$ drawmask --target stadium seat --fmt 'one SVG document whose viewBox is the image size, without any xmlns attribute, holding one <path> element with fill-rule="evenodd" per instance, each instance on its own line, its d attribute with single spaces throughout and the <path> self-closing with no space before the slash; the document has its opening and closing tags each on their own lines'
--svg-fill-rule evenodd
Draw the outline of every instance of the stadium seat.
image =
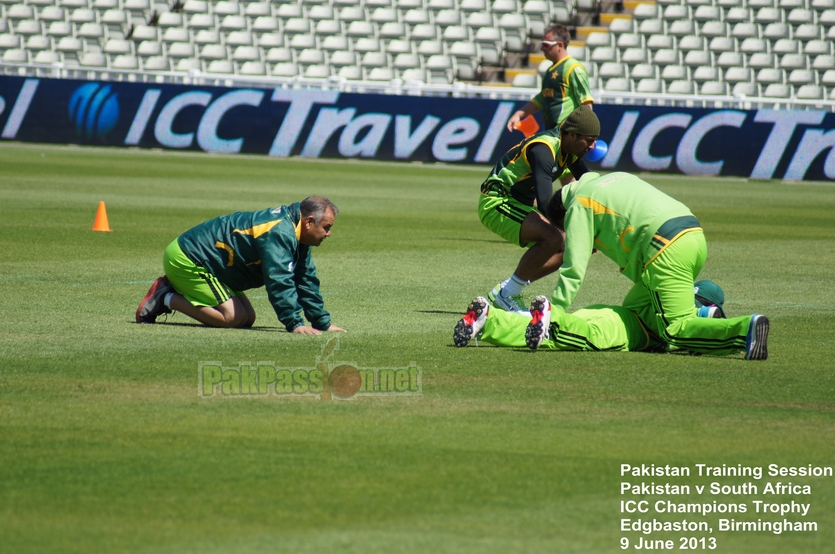
<svg viewBox="0 0 835 554">
<path fill-rule="evenodd" d="M 638 93 L 657 93 L 659 94 L 664 92 L 664 81 L 657 79 L 644 78 L 644 79 L 639 80 L 634 90 Z"/>
<path fill-rule="evenodd" d="M 763 97 L 782 98 L 791 98 L 791 86 L 784 84 L 772 83 L 767 86 L 763 92 Z"/>
<path fill-rule="evenodd" d="M 487 10 L 488 4 L 485 0 L 461 0 L 459 5 L 459 9 L 464 12 L 483 12 Z M 398 2 L 398 5 L 401 5 L 401 2 Z"/>
<path fill-rule="evenodd" d="M 831 55 L 819 55 L 813 60 L 812 68 L 819 71 L 823 71 L 833 69 L 835 69 L 835 56 Z"/>
<path fill-rule="evenodd" d="M 411 34 L 412 40 L 436 40 L 439 36 L 439 32 L 435 25 L 430 23 L 418 24 L 412 27 Z M 500 36 L 500 31 L 495 28 L 483 28 L 478 30 L 481 32 L 486 30 L 493 31 Z"/>
<path fill-rule="evenodd" d="M 370 52 L 381 52 L 381 44 L 378 38 L 372 37 L 364 37 L 356 40 L 353 44 L 353 51 L 362 54 Z"/>
<path fill-rule="evenodd" d="M 172 27 L 165 30 L 162 35 L 162 42 L 169 44 L 177 42 L 190 42 L 190 35 L 187 29 L 179 27 Z"/>
<path fill-rule="evenodd" d="M 444 52 L 444 47 L 443 42 L 439 41 L 429 40 L 431 41 L 424 41 L 419 44 L 417 49 L 417 53 L 422 56 L 427 57 L 433 55 L 440 54 Z"/>
<path fill-rule="evenodd" d="M 653 63 L 658 66 L 677 65 L 681 63 L 682 57 L 678 51 L 673 49 L 658 49 L 653 56 Z"/>
<path fill-rule="evenodd" d="M 47 50 L 52 50 L 52 41 L 49 37 L 42 35 L 31 35 L 25 41 L 25 47 L 30 53 L 34 53 Z"/>
<path fill-rule="evenodd" d="M 776 54 L 789 54 L 801 52 L 800 42 L 794 39 L 782 38 L 775 41 L 772 45 L 772 51 Z"/>
<path fill-rule="evenodd" d="M 692 50 L 706 50 L 707 43 L 704 37 L 692 35 L 685 35 L 679 40 L 678 47 L 679 50 L 685 53 Z"/>
<path fill-rule="evenodd" d="M 29 58 L 28 53 L 22 49 L 10 49 L 3 52 L 2 61 L 10 63 L 29 63 Z"/>
<path fill-rule="evenodd" d="M 718 67 L 706 65 L 698 67 L 692 72 L 691 79 L 697 83 L 702 83 L 710 81 L 719 81 L 722 76 L 721 71 Z"/>
<path fill-rule="evenodd" d="M 257 76 L 261 76 L 266 75 L 266 68 L 265 64 L 259 61 L 245 61 L 241 66 L 239 70 L 239 74 L 244 75 Z"/>
<path fill-rule="evenodd" d="M 339 21 L 331 20 L 321 20 L 314 24 L 314 35 L 321 37 L 342 35 L 342 27 Z M 400 29 L 401 33 L 399 36 L 405 36 L 405 31 L 401 25 Z"/>
<path fill-rule="evenodd" d="M 264 58 L 267 63 L 271 63 L 273 64 L 293 61 L 293 52 L 290 48 L 284 47 L 271 47 L 266 53 Z"/>
<path fill-rule="evenodd" d="M 597 63 L 601 63 L 617 61 L 618 57 L 618 52 L 615 47 L 602 46 L 592 49 L 590 61 Z"/>
<path fill-rule="evenodd" d="M 363 76 L 361 68 L 357 66 L 344 66 L 337 71 L 337 76 L 344 79 L 353 80 L 361 80 Z"/>
<path fill-rule="evenodd" d="M 738 48 L 737 43 L 735 38 L 721 36 L 712 38 L 709 43 L 708 50 L 714 53 L 732 52 L 736 52 Z"/>
<path fill-rule="evenodd" d="M 187 58 L 194 58 L 196 53 L 193 44 L 186 42 L 175 42 L 168 47 L 167 55 L 172 58 L 176 59 Z"/>
<path fill-rule="evenodd" d="M 588 49 L 584 46 L 579 46 L 570 44 L 567 48 L 568 54 L 579 61 L 584 62 L 589 61 L 589 53 Z"/>
<path fill-rule="evenodd" d="M 764 7 L 757 10 L 755 17 L 755 21 L 761 25 L 764 25 L 777 22 L 783 22 L 783 13 L 779 8 L 769 7 Z M 749 6 L 751 6 L 751 2 L 749 2 Z"/>
<path fill-rule="evenodd" d="M 279 33 L 266 33 L 259 36 L 258 39 L 258 45 L 263 49 L 267 49 L 275 47 L 283 47 L 285 43 L 283 36 Z"/>
<path fill-rule="evenodd" d="M 316 41 L 315 37 L 311 34 L 298 34 L 292 36 L 289 41 L 289 47 L 295 50 L 300 51 L 307 48 L 316 48 Z"/>
<path fill-rule="evenodd" d="M 778 22 L 767 24 L 763 30 L 762 37 L 772 40 L 776 40 L 782 38 L 789 38 L 791 34 L 791 27 L 787 24 Z"/>
<path fill-rule="evenodd" d="M 818 85 L 808 84 L 799 86 L 795 94 L 796 99 L 809 100 L 820 100 L 824 99 L 824 88 Z"/>
<path fill-rule="evenodd" d="M 142 62 L 142 69 L 146 71 L 170 71 L 171 67 L 170 63 L 168 59 L 162 56 L 155 56 L 147 59 Z"/>
<path fill-rule="evenodd" d="M 729 67 L 725 70 L 724 76 L 724 80 L 729 83 L 733 84 L 741 82 L 754 82 L 755 76 L 753 70 L 748 67 L 743 67 L 741 65 Z"/>
<path fill-rule="evenodd" d="M 667 29 L 667 33 L 674 36 L 682 37 L 690 35 L 695 35 L 697 31 L 697 27 L 694 21 L 690 20 L 676 20 L 669 24 Z"/>
<path fill-rule="evenodd" d="M 139 61 L 135 56 L 127 54 L 122 54 L 116 56 L 111 63 L 110 67 L 115 69 L 134 70 L 139 69 Z"/>
<path fill-rule="evenodd" d="M 663 21 L 659 19 L 648 19 L 640 22 L 639 25 L 639 32 L 647 36 L 655 34 L 665 34 L 665 25 Z"/>
<path fill-rule="evenodd" d="M 144 41 L 148 40 L 153 41 L 159 40 L 159 32 L 158 28 L 145 25 L 138 25 L 133 28 L 130 38 L 136 42 Z"/>
<path fill-rule="evenodd" d="M 403 71 L 400 75 L 400 79 L 404 81 L 425 83 L 429 81 L 427 74 L 425 70 L 418 68 L 411 68 Z"/>
<path fill-rule="evenodd" d="M 64 21 L 66 17 L 64 8 L 57 6 L 52 5 L 43 7 L 38 15 L 38 19 L 43 22 Z"/>
<path fill-rule="evenodd" d="M 369 71 L 366 75 L 366 79 L 372 81 L 389 81 L 395 78 L 394 72 L 391 68 L 387 67 L 375 67 Z"/>
<path fill-rule="evenodd" d="M 756 72 L 756 81 L 762 85 L 773 84 L 782 84 L 786 82 L 784 70 L 772 68 L 764 68 Z"/>
<path fill-rule="evenodd" d="M 749 38 L 760 38 L 760 28 L 758 24 L 751 22 L 739 22 L 734 24 L 731 31 L 731 36 L 743 40 Z"/>
<path fill-rule="evenodd" d="M 737 97 L 760 97 L 760 87 L 758 84 L 750 82 L 740 82 L 733 85 L 732 94 Z"/>
<path fill-rule="evenodd" d="M 693 19 L 699 22 L 720 22 L 722 18 L 722 10 L 720 7 L 711 5 L 703 5 L 697 7 L 693 12 Z"/>
<path fill-rule="evenodd" d="M 620 78 L 624 78 L 628 76 L 627 66 L 625 64 L 616 62 L 605 62 L 598 67 L 597 74 L 598 77 L 606 79 L 618 77 Z"/>
<path fill-rule="evenodd" d="M 716 59 L 715 64 L 720 67 L 726 68 L 739 67 L 743 67 L 745 63 L 745 59 L 742 53 L 738 52 L 722 52 Z"/>
<path fill-rule="evenodd" d="M 197 45 L 218 44 L 221 42 L 221 36 L 219 31 L 215 29 L 200 29 L 192 38 L 192 42 Z M 177 38 L 177 40 L 166 42 L 183 41 L 188 41 L 188 33 L 185 33 L 185 38 Z M 180 29 L 176 29 L 176 31 L 181 31 Z"/>
<path fill-rule="evenodd" d="M 511 83 L 511 87 L 537 88 L 537 77 L 535 74 L 527 73 L 519 73 L 514 76 Z"/>
<path fill-rule="evenodd" d="M 260 53 L 258 47 L 242 45 L 236 47 L 233 52 L 231 59 L 237 62 L 260 61 Z"/>
<path fill-rule="evenodd" d="M 304 13 L 301 6 L 297 4 L 283 4 L 277 8 L 276 13 L 276 17 L 286 20 L 294 18 L 302 18 L 304 15 Z M 348 19 L 344 16 L 339 19 L 346 20 Z"/>
<path fill-rule="evenodd" d="M 757 69 L 768 68 L 772 68 L 776 67 L 775 58 L 773 54 L 761 52 L 757 52 L 750 55 L 748 59 L 748 66 Z"/>
<path fill-rule="evenodd" d="M 157 21 L 157 26 L 161 28 L 176 27 L 183 27 L 184 21 L 181 13 L 165 12 L 160 15 Z M 190 27 L 199 28 L 208 28 L 214 25 L 214 22 L 208 14 L 196 14 L 191 18 L 198 18 L 197 23 L 201 22 L 201 17 L 204 21 L 208 18 L 206 25 L 192 25 L 190 21 Z"/>
<path fill-rule="evenodd" d="M 280 62 L 275 64 L 272 68 L 271 73 L 272 76 L 283 77 L 294 77 L 300 74 L 299 73 L 298 66 L 293 62 Z"/>
<path fill-rule="evenodd" d="M 668 22 L 676 20 L 688 20 L 692 18 L 691 10 L 686 5 L 678 4 L 671 4 L 664 7 L 662 11 L 662 19 Z"/>
<path fill-rule="evenodd" d="M 784 54 L 779 60 L 778 67 L 789 70 L 796 69 L 805 69 L 808 67 L 807 58 L 804 54 Z"/>
<path fill-rule="evenodd" d="M 730 37 L 730 28 L 727 23 L 719 21 L 708 21 L 703 23 L 699 31 L 702 36 L 710 38 L 713 37 Z"/>
<path fill-rule="evenodd" d="M 729 91 L 727 83 L 716 81 L 707 81 L 701 85 L 699 92 L 701 95 L 720 96 L 724 96 L 729 95 Z"/>
<path fill-rule="evenodd" d="M 267 2 L 252 2 L 247 4 L 245 8 L 245 15 L 246 15 L 252 18 L 255 17 L 267 17 L 271 16 L 271 5 Z"/>
<path fill-rule="evenodd" d="M 632 86 L 630 80 L 625 78 L 611 78 L 605 81 L 604 90 L 611 92 L 632 92 Z"/>
<path fill-rule="evenodd" d="M 830 41 L 822 40 L 812 40 L 804 43 L 803 51 L 806 55 L 813 56 L 832 54 L 832 44 Z"/>
<path fill-rule="evenodd" d="M 104 53 L 113 55 L 124 54 L 132 54 L 132 44 L 129 40 L 111 39 L 106 41 L 103 50 Z"/>
<path fill-rule="evenodd" d="M 687 52 L 684 58 L 684 64 L 692 69 L 701 66 L 711 66 L 713 61 L 711 53 L 706 51 L 698 50 L 692 50 L 694 51 Z"/>
<path fill-rule="evenodd" d="M 345 50 L 340 50 L 332 53 L 329 58 L 329 64 L 334 67 L 339 68 L 346 66 L 358 65 L 358 59 L 356 53 Z"/>
<path fill-rule="evenodd" d="M 814 12 L 811 10 L 803 8 L 793 8 L 788 14 L 786 21 L 793 25 L 809 24 L 814 23 Z"/>
<path fill-rule="evenodd" d="M 752 18 L 751 14 L 747 8 L 741 6 L 741 1 L 740 5 L 728 8 L 724 16 L 725 21 L 731 24 L 747 22 L 751 22 Z"/>
<path fill-rule="evenodd" d="M 303 34 L 312 34 L 313 30 L 313 25 L 311 21 L 305 18 L 290 18 L 284 23 L 283 32 L 286 36 L 291 36 Z M 354 29 L 357 24 L 363 25 L 361 30 L 353 31 L 353 33 L 360 32 L 364 35 L 374 33 L 372 23 L 363 21 L 361 22 L 352 22 L 349 27 L 347 35 L 352 36 L 352 26 Z"/>
<path fill-rule="evenodd" d="M 621 49 L 634 48 L 642 48 L 644 45 L 644 39 L 643 35 L 635 33 L 623 33 L 616 36 L 616 46 Z"/>
<path fill-rule="evenodd" d="M 53 50 L 44 50 L 37 53 L 33 59 L 33 63 L 40 64 L 56 64 L 61 62 L 61 58 L 58 52 L 56 52 Z"/>
<path fill-rule="evenodd" d="M 590 32 L 585 41 L 585 46 L 593 50 L 598 47 L 609 47 L 614 46 L 613 37 L 609 32 Z"/>
<path fill-rule="evenodd" d="M 146 58 L 155 56 L 159 56 L 163 54 L 162 44 L 156 41 L 146 40 L 148 41 L 142 41 L 136 48 L 136 53 L 141 57 Z"/>
<path fill-rule="evenodd" d="M 411 41 L 403 39 L 390 40 L 386 46 L 386 51 L 388 54 L 395 55 L 405 53 L 414 53 L 415 50 L 411 42 Z"/>
<path fill-rule="evenodd" d="M 690 80 L 689 70 L 686 66 L 680 65 L 666 65 L 661 71 L 661 78 L 668 82 L 679 80 Z"/>
<path fill-rule="evenodd" d="M 654 4 L 646 3 L 639 3 L 634 9 L 632 15 L 634 19 L 638 20 L 655 19 L 659 19 L 660 15 L 658 7 Z"/>
<path fill-rule="evenodd" d="M 798 86 L 809 84 L 817 84 L 818 73 L 816 71 L 808 69 L 794 69 L 789 74 L 787 82 L 791 85 Z"/>
<path fill-rule="evenodd" d="M 657 66 L 648 63 L 646 64 L 638 64 L 630 68 L 630 75 L 633 80 L 650 79 L 658 79 L 660 72 Z"/>
<path fill-rule="evenodd" d="M 649 63 L 650 59 L 649 52 L 643 48 L 628 48 L 621 54 L 621 61 L 629 65 L 632 65 L 644 63 Z"/>
<path fill-rule="evenodd" d="M 394 22 L 388 22 L 383 24 L 380 28 L 378 34 L 379 37 L 385 39 L 396 39 L 408 36 L 405 24 L 396 21 Z M 317 27 L 317 35 L 335 35 L 335 32 L 320 32 Z"/>
<path fill-rule="evenodd" d="M 44 30 L 40 22 L 33 20 L 20 20 L 14 26 L 14 32 L 19 35 L 24 36 L 41 35 Z"/>
<path fill-rule="evenodd" d="M 696 93 L 695 83 L 687 80 L 677 80 L 667 84 L 667 94 L 675 94 L 692 95 Z"/>
<path fill-rule="evenodd" d="M 329 77 L 331 73 L 329 67 L 323 64 L 316 64 L 305 67 L 303 72 L 303 76 L 307 78 L 319 79 L 323 79 Z"/>
<path fill-rule="evenodd" d="M 103 53 L 99 52 L 88 52 L 83 54 L 79 58 L 79 64 L 83 67 L 106 67 L 107 63 L 106 58 Z"/>
<path fill-rule="evenodd" d="M 661 34 L 651 34 L 646 42 L 646 46 L 649 50 L 654 51 L 661 49 L 673 49 L 675 46 L 675 41 L 673 36 Z"/>
<path fill-rule="evenodd" d="M 618 36 L 624 33 L 635 33 L 637 30 L 634 20 L 625 18 L 617 18 L 611 22 L 608 28 L 609 32 Z"/>
<path fill-rule="evenodd" d="M 307 48 L 298 53 L 296 62 L 301 65 L 315 65 L 324 64 L 325 60 L 324 52 L 315 48 Z"/>
<path fill-rule="evenodd" d="M 758 38 L 750 37 L 743 40 L 739 46 L 739 51 L 743 53 L 767 53 L 770 48 L 770 43 L 764 39 Z"/>
<path fill-rule="evenodd" d="M 403 23 L 411 25 L 423 24 L 430 23 L 429 12 L 423 9 L 411 9 L 404 14 L 402 19 Z M 493 26 L 492 14 L 474 14 L 477 22 L 482 15 L 489 17 L 489 23 L 483 26 Z M 474 25 L 477 26 L 482 26 L 483 25 Z"/>
</svg>

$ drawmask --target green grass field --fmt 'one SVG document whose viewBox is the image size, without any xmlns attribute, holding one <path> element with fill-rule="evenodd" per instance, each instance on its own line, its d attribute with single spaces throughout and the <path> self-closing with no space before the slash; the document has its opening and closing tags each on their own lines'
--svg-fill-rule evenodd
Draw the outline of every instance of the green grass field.
<svg viewBox="0 0 835 554">
<path fill-rule="evenodd" d="M 835 287 L 835 188 L 831 184 L 651 176 L 647 179 L 691 207 L 706 229 L 710 253 L 703 275 L 724 286 L 728 314 L 764 313 L 772 320 L 768 361 L 630 353 L 550 353 L 488 347 L 452 348 L 451 331 L 470 300 L 510 274 L 522 252 L 484 230 L 474 209 L 486 168 L 292 160 L 4 144 L 0 149 L 0 504 L 0 552 L 349 553 L 620 553 L 620 537 L 676 540 L 681 536 L 714 537 L 720 553 L 835 553 L 835 478 L 761 479 L 811 485 L 812 495 L 641 497 L 620 494 L 621 482 L 742 484 L 751 478 L 621 478 L 620 464 L 834 466 L 835 459 Z M 179 313 L 162 325 L 134 325 L 134 310 L 160 269 L 163 249 L 180 232 L 215 215 L 294 202 L 314 193 L 328 196 L 342 209 L 331 238 L 313 253 L 334 323 L 347 329 L 331 359 L 370 368 L 403 368 L 414 362 L 422 370 L 422 396 L 323 401 L 307 398 L 198 396 L 198 364 L 270 361 L 283 368 L 313 368 L 331 336 L 307 337 L 284 333 L 262 289 L 249 294 L 260 317 L 251 331 L 201 328 Z M 625 533 L 619 529 L 622 517 L 679 521 L 680 514 L 621 514 L 620 501 L 641 499 L 683 502 L 799 502 L 812 504 L 807 520 L 818 522 L 818 532 Z M 576 305 L 619 302 L 630 286 L 609 259 L 596 255 Z M 106 201 L 112 234 L 90 231 L 98 201 Z M 529 287 L 528 296 L 551 293 L 554 276 Z M 780 515 L 747 513 L 735 519 L 778 520 Z M 716 514 L 686 518 L 717 522 Z"/>
</svg>

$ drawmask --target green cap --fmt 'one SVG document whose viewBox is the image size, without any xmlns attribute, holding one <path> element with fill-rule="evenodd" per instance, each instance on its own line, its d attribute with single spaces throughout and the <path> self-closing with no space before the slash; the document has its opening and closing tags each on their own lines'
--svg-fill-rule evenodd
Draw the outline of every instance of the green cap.
<svg viewBox="0 0 835 554">
<path fill-rule="evenodd" d="M 714 282 L 709 280 L 700 280 L 694 284 L 695 303 L 697 307 L 708 306 L 714 306 L 718 307 L 724 317 L 723 306 L 725 298 L 722 288 Z"/>
<path fill-rule="evenodd" d="M 600 132 L 600 123 L 597 116 L 588 105 L 583 104 L 569 115 L 561 125 L 561 132 L 573 132 L 581 135 L 594 136 L 599 136 Z"/>
</svg>

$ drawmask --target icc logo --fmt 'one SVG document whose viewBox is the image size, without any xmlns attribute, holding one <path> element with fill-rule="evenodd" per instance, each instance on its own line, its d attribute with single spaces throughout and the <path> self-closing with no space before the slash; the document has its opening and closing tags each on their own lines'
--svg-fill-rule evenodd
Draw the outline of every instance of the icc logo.
<svg viewBox="0 0 835 554">
<path fill-rule="evenodd" d="M 98 83 L 91 83 L 80 86 L 73 94 L 69 103 L 69 116 L 74 125 L 77 134 L 87 140 L 103 140 L 108 133 L 114 128 L 119 118 L 119 110 L 118 95 L 111 92 L 111 85 L 102 85 Z"/>
</svg>

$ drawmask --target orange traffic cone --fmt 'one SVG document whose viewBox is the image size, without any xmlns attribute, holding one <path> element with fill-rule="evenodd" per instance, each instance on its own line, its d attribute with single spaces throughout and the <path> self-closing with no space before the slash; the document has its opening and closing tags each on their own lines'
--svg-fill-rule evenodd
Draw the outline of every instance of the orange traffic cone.
<svg viewBox="0 0 835 554">
<path fill-rule="evenodd" d="M 111 232 L 109 225 L 104 201 L 100 201 L 94 223 L 92 230 L 94 231 L 107 232 Z"/>
<path fill-rule="evenodd" d="M 538 132 L 540 128 L 539 124 L 533 116 L 529 115 L 516 124 L 515 128 L 523 133 L 524 137 L 528 138 Z"/>
</svg>

